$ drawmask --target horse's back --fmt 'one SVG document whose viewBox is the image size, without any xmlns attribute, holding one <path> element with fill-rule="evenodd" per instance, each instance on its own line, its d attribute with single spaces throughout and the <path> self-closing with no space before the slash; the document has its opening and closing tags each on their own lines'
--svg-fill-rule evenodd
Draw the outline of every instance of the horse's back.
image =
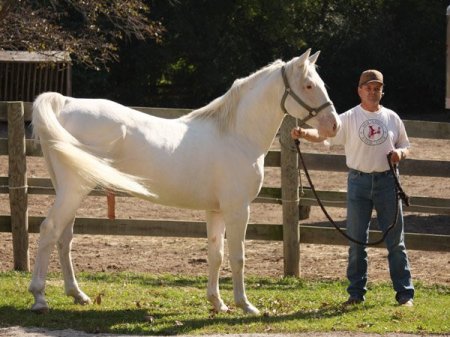
<svg viewBox="0 0 450 337">
<path fill-rule="evenodd" d="M 85 144 L 93 145 L 93 142 L 98 144 L 102 142 L 112 142 L 118 139 L 123 132 L 121 129 L 124 126 L 128 125 L 134 120 L 139 119 L 138 112 L 117 103 L 108 100 L 100 99 L 79 99 L 69 98 L 60 113 L 59 120 L 63 127 L 81 142 Z"/>
<path fill-rule="evenodd" d="M 103 99 L 81 99 L 69 98 L 67 101 L 58 118 L 63 127 L 83 144 L 87 145 L 94 149 L 97 154 L 106 157 L 110 157 L 121 150 L 128 150 L 123 147 L 129 145 L 131 148 L 136 145 L 131 139 L 142 142 L 154 131 L 169 123 L 171 121 L 145 114 L 112 101 Z M 163 136 L 159 131 L 159 137 Z"/>
<path fill-rule="evenodd" d="M 236 191 L 246 198 L 252 198 L 257 191 L 261 177 L 259 171 L 254 166 L 256 158 L 251 158 L 245 151 L 245 146 L 231 135 L 221 134 L 213 121 L 199 119 L 188 121 L 182 118 L 172 120 L 150 116 L 111 101 L 100 99 L 68 99 L 59 117 L 62 125 L 82 143 L 91 147 L 97 155 L 110 160 L 112 165 L 121 171 L 147 180 L 151 190 L 159 196 L 159 203 L 187 208 L 208 209 L 219 209 L 223 195 L 233 193 L 229 191 L 236 185 Z M 250 190 L 242 194 L 244 185 Z"/>
</svg>

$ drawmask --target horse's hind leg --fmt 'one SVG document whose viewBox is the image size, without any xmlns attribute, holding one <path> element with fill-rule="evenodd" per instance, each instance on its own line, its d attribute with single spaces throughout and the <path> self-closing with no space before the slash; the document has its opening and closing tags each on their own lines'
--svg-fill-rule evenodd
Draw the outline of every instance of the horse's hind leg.
<svg viewBox="0 0 450 337">
<path fill-rule="evenodd" d="M 245 291 L 244 282 L 245 252 L 245 237 L 249 215 L 249 207 L 243 207 L 241 210 L 237 209 L 233 209 L 223 213 L 226 224 L 227 241 L 229 248 L 229 258 L 232 271 L 234 297 L 236 306 L 241 308 L 245 313 L 252 314 L 259 314 L 259 310 L 248 301 Z"/>
<path fill-rule="evenodd" d="M 207 297 L 213 306 L 213 309 L 217 312 L 224 312 L 228 311 L 228 307 L 226 306 L 221 298 L 219 288 L 219 278 L 220 268 L 223 261 L 224 253 L 224 245 L 225 225 L 221 212 L 207 211 L 206 214 L 207 227 L 208 245 L 208 264 L 209 274 L 207 290 Z"/>
<path fill-rule="evenodd" d="M 49 212 L 47 217 L 40 226 L 40 236 L 38 249 L 36 257 L 32 280 L 29 287 L 29 291 L 34 295 L 35 302 L 32 306 L 32 310 L 38 312 L 44 312 L 48 311 L 48 305 L 45 298 L 45 282 L 48 270 L 50 255 L 53 250 L 55 245 L 69 226 L 72 226 L 76 211 L 87 192 L 81 192 L 78 186 L 71 185 L 73 188 L 66 187 L 57 189 L 55 201 Z"/>
<path fill-rule="evenodd" d="M 74 297 L 74 303 L 83 305 L 85 304 L 92 303 L 90 299 L 85 293 L 81 291 L 76 280 L 73 268 L 71 256 L 71 245 L 73 237 L 73 225 L 74 219 L 72 219 L 71 224 L 67 225 L 59 240 L 57 244 L 61 267 L 63 273 L 65 289 L 66 295 Z"/>
</svg>

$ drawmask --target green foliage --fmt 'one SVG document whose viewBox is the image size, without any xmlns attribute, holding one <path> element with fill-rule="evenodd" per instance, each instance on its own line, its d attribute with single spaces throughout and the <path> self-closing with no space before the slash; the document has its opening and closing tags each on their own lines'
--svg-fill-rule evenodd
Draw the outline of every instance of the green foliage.
<svg viewBox="0 0 450 337">
<path fill-rule="evenodd" d="M 319 59 L 320 73 L 328 86 L 330 95 L 340 113 L 360 102 L 355 91 L 360 73 L 367 68 L 378 68 L 385 74 L 386 93 L 382 103 L 403 115 L 420 114 L 426 119 L 426 113 L 444 111 L 445 74 L 446 6 L 444 2 L 436 0 L 324 0 L 279 0 L 239 0 L 227 1 L 193 0 L 177 1 L 155 0 L 149 2 L 152 9 L 149 20 L 162 22 L 166 30 L 161 43 L 150 40 L 124 43 L 120 50 L 121 62 L 111 66 L 111 73 L 81 73 L 75 70 L 74 93 L 79 96 L 103 96 L 131 105 L 195 108 L 200 107 L 227 91 L 235 79 L 246 76 L 276 59 L 288 60 L 301 54 L 308 48 L 322 52 Z"/>
<path fill-rule="evenodd" d="M 371 284 L 365 305 L 344 308 L 340 303 L 345 300 L 345 283 L 338 281 L 313 282 L 290 278 L 279 279 L 267 278 L 248 278 L 247 283 L 248 298 L 264 313 L 260 316 L 247 316 L 231 305 L 231 312 L 214 314 L 205 298 L 206 279 L 168 275 L 157 276 L 129 273 L 112 274 L 106 273 L 82 274 L 79 280 L 84 290 L 95 300 L 95 304 L 84 306 L 74 305 L 70 299 L 64 296 L 61 275 L 56 274 L 50 275 L 46 291 L 51 309 L 48 315 L 37 315 L 28 311 L 33 298 L 26 290 L 31 275 L 24 273 L 11 272 L 0 274 L 0 326 L 42 327 L 50 329 L 72 329 L 90 332 L 99 332 L 156 335 L 269 332 L 274 333 L 290 333 L 302 331 L 353 331 L 379 333 L 399 332 L 408 333 L 449 333 L 450 288 L 443 286 L 427 286 L 420 284 L 416 285 L 417 295 L 414 308 L 396 306 L 390 283 Z M 229 278 L 221 280 L 222 292 L 225 302 L 232 304 L 232 282 Z"/>
</svg>

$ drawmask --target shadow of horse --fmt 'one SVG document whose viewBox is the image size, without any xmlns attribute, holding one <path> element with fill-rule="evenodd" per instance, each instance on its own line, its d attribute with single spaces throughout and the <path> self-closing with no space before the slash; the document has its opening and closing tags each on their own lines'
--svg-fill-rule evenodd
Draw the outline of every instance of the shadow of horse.
<svg viewBox="0 0 450 337">
<path fill-rule="evenodd" d="M 340 305 L 325 305 L 317 309 L 302 310 L 287 314 L 271 315 L 266 313 L 261 316 L 226 317 L 228 314 L 211 315 L 205 318 L 191 319 L 180 321 L 172 321 L 170 317 L 179 315 L 179 313 L 172 312 L 149 315 L 148 309 L 104 310 L 93 309 L 80 311 L 76 310 L 62 310 L 55 308 L 47 315 L 37 315 L 28 309 L 20 309 L 10 306 L 0 307 L 0 317 L 9 317 L 4 321 L 0 318 L 0 326 L 22 326 L 25 331 L 36 332 L 35 326 L 45 330 L 45 335 L 49 337 L 61 337 L 61 330 L 74 329 L 74 336 L 82 336 L 81 330 L 91 334 L 106 333 L 142 335 L 176 335 L 187 334 L 211 326 L 247 326 L 255 323 L 269 326 L 296 320 L 310 321 L 316 319 L 324 319 L 342 315 L 347 312 L 359 309 L 355 307 L 345 308 Z M 162 321 L 173 322 L 170 324 L 162 324 L 158 326 L 152 322 Z"/>
</svg>

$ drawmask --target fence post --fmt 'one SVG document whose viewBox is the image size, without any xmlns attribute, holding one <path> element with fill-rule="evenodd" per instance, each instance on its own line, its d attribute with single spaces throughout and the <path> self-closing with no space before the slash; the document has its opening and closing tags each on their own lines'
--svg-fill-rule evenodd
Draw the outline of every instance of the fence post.
<svg viewBox="0 0 450 337">
<path fill-rule="evenodd" d="M 299 214 L 299 194 L 298 187 L 299 183 L 298 170 L 298 157 L 293 140 L 290 135 L 291 129 L 296 126 L 296 119 L 290 116 L 286 116 L 280 128 L 281 158 L 281 176 L 282 198 L 283 227 L 284 263 L 284 275 L 299 277 L 300 273 L 300 249 Z"/>
<path fill-rule="evenodd" d="M 7 106 L 8 126 L 8 145 L 9 167 L 8 176 L 9 174 L 9 193 L 11 216 L 11 227 L 13 242 L 14 270 L 25 271 L 30 271 L 28 243 L 28 196 L 26 164 L 26 153 L 24 121 L 24 113 L 23 102 L 8 102 Z"/>
<path fill-rule="evenodd" d="M 446 11 L 447 17 L 447 27 L 446 46 L 446 92 L 445 109 L 450 109 L 450 6 L 448 6 Z"/>
</svg>

